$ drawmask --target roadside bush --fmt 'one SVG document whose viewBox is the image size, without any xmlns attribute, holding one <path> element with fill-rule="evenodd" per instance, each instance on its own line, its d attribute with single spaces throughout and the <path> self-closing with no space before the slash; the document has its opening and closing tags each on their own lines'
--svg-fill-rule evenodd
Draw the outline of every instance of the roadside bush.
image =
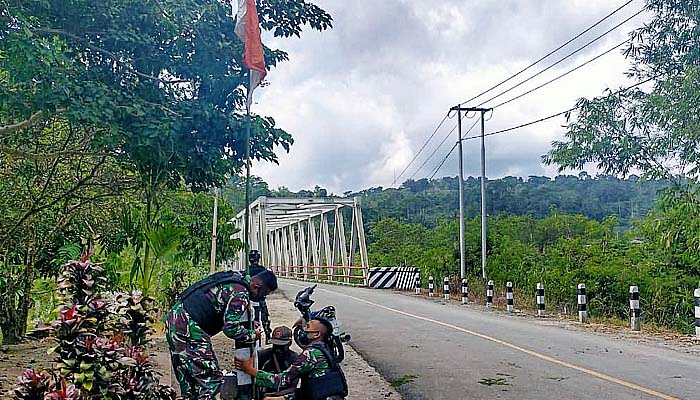
<svg viewBox="0 0 700 400">
<path fill-rule="evenodd" d="M 119 294 L 105 299 L 101 293 L 106 281 L 102 268 L 92 263 L 86 257 L 81 260 L 68 262 L 57 282 L 57 289 L 63 302 L 57 319 L 51 323 L 57 345 L 49 351 L 56 355 L 55 367 L 37 371 L 30 369 L 26 370 L 15 389 L 15 400 L 101 399 L 128 400 L 174 400 L 176 394 L 172 388 L 159 384 L 157 375 L 147 356 L 145 348 L 153 319 L 153 300 L 135 293 Z"/>
</svg>

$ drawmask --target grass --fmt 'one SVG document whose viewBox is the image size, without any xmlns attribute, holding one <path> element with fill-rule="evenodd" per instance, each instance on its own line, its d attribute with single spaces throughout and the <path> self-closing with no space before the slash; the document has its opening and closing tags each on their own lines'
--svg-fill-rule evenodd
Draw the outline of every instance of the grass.
<svg viewBox="0 0 700 400">
<path fill-rule="evenodd" d="M 399 387 L 412 382 L 419 377 L 416 375 L 405 375 L 400 378 L 390 382 L 391 387 L 395 389 L 399 388 Z"/>
</svg>

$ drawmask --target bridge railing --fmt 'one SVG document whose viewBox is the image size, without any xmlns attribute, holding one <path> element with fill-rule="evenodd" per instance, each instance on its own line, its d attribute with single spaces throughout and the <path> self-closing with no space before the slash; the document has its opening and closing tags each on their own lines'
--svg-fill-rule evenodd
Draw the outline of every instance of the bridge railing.
<svg viewBox="0 0 700 400">
<path fill-rule="evenodd" d="M 352 286 L 367 286 L 367 268 L 358 267 L 336 266 L 270 266 L 269 268 L 279 277 L 288 279 L 292 279 L 311 282 L 315 282 L 337 284 Z"/>
</svg>

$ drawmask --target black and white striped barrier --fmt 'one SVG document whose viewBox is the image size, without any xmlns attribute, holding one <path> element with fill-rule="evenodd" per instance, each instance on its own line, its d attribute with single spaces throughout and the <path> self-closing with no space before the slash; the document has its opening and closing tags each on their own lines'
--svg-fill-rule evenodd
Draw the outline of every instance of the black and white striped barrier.
<svg viewBox="0 0 700 400">
<path fill-rule="evenodd" d="M 542 283 L 537 283 L 536 289 L 536 293 L 537 311 L 538 316 L 542 317 L 545 316 L 545 300 L 544 287 Z"/>
<path fill-rule="evenodd" d="M 510 313 L 514 312 L 514 301 L 513 286 L 512 282 L 507 282 L 506 285 L 506 293 L 507 307 L 507 311 Z"/>
<path fill-rule="evenodd" d="M 696 337 L 700 338 L 700 288 L 694 290 L 694 304 L 695 326 L 695 331 Z"/>
<path fill-rule="evenodd" d="M 420 273 L 416 273 L 415 278 L 415 293 L 416 295 L 420 295 L 421 293 L 421 286 Z"/>
<path fill-rule="evenodd" d="M 414 285 L 414 275 L 419 272 L 417 267 L 375 267 L 369 268 L 368 275 L 368 287 L 375 289 L 387 289 L 410 290 Z"/>
<path fill-rule="evenodd" d="M 587 301 L 585 284 L 580 283 L 577 288 L 578 307 L 579 321 L 582 323 L 587 323 Z"/>
<path fill-rule="evenodd" d="M 434 280 L 433 276 L 429 276 L 429 288 L 428 286 L 429 292 L 429 297 L 433 297 L 434 295 Z"/>
<path fill-rule="evenodd" d="M 467 279 L 462 279 L 461 294 L 462 292 L 462 304 L 467 304 L 468 302 L 468 284 Z"/>
<path fill-rule="evenodd" d="M 448 277 L 444 277 L 443 282 L 443 295 L 445 300 L 449 300 L 450 298 L 450 292 L 449 279 Z"/>
<path fill-rule="evenodd" d="M 494 282 L 491 280 L 489 280 L 487 286 L 487 291 L 486 295 L 487 299 L 486 302 L 486 306 L 490 308 L 493 306 L 493 294 Z"/>
<path fill-rule="evenodd" d="M 639 290 L 637 286 L 630 286 L 629 292 L 630 306 L 630 317 L 631 329 L 634 331 L 640 331 L 640 303 Z"/>
</svg>

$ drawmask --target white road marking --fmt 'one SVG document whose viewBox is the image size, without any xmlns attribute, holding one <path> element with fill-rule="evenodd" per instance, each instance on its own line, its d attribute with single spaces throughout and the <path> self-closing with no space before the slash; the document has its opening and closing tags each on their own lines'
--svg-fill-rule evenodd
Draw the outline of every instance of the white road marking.
<svg viewBox="0 0 700 400">
<path fill-rule="evenodd" d="M 615 383 L 630 389 L 636 390 L 655 397 L 666 400 L 680 400 L 680 399 L 630 382 L 583 367 L 564 361 L 533 351 L 502 340 L 457 326 L 430 318 L 413 314 L 379 304 L 349 295 L 335 292 L 321 288 L 316 289 L 318 290 L 344 297 L 405 316 L 443 326 L 511 348 L 537 358 L 587 374 L 609 382 Z M 300 285 L 284 282 L 283 284 L 302 288 L 306 287 Z"/>
</svg>

